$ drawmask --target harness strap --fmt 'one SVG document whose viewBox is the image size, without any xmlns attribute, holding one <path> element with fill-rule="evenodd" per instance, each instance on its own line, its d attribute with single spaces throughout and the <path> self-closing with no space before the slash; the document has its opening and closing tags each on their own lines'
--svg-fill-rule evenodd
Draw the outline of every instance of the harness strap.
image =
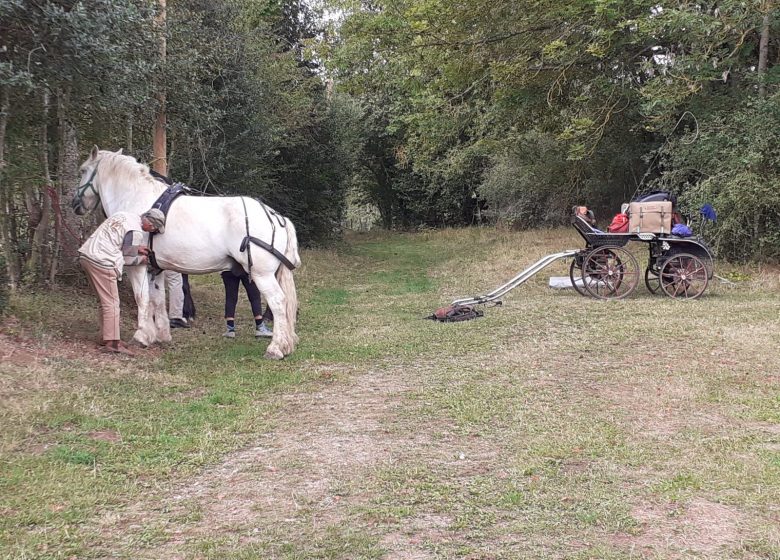
<svg viewBox="0 0 780 560">
<path fill-rule="evenodd" d="M 275 234 L 276 228 L 270 215 L 268 209 L 265 204 L 258 200 L 257 202 L 260 204 L 266 215 L 268 219 L 272 229 L 271 247 L 273 246 L 275 241 Z M 247 236 L 249 233 L 247 229 Z"/>
<path fill-rule="evenodd" d="M 79 204 L 83 207 L 83 197 L 88 189 L 92 190 L 96 197 L 96 201 L 94 207 L 90 211 L 95 209 L 101 203 L 99 191 L 95 188 L 94 181 L 95 177 L 98 170 L 98 164 L 96 164 L 94 169 L 88 181 L 78 188 L 76 194 L 75 199 L 79 200 Z"/>
<path fill-rule="evenodd" d="M 271 245 L 266 242 L 252 236 L 248 235 L 243 239 L 240 247 L 240 251 L 243 252 L 247 249 L 250 266 L 251 268 L 251 252 L 249 251 L 250 243 L 257 245 L 270 253 L 289 269 L 293 271 L 296 267 L 286 256 Z"/>
<path fill-rule="evenodd" d="M 266 205 L 257 200 L 263 209 L 268 219 L 272 229 L 272 235 L 270 244 L 262 240 L 250 235 L 248 213 L 246 205 L 245 197 L 240 197 L 244 208 L 245 216 L 246 235 L 240 246 L 240 252 L 247 251 L 248 273 L 251 279 L 251 270 L 253 262 L 251 254 L 251 244 L 257 245 L 270 253 L 275 257 L 290 270 L 294 270 L 295 266 L 286 256 L 274 247 L 275 240 L 276 226 Z M 285 219 L 272 210 L 273 215 L 277 217 L 277 221 L 282 227 L 286 227 L 286 223 Z"/>
<path fill-rule="evenodd" d="M 147 258 L 149 267 L 149 271 L 153 276 L 157 276 L 164 271 L 157 262 L 156 257 L 153 250 L 153 241 L 155 234 L 154 232 L 149 232 L 149 240 L 148 253 Z"/>
<path fill-rule="evenodd" d="M 251 248 L 248 244 L 247 241 L 250 237 L 248 214 L 244 197 L 241 197 L 241 199 L 245 214 L 245 220 L 246 236 L 242 242 L 240 247 L 240 251 L 243 252 L 246 248 L 247 252 L 248 270 L 247 272 L 251 282 L 252 277 L 251 272 L 252 265 L 253 263 L 251 253 Z M 273 242 L 273 235 L 272 237 L 272 244 Z"/>
</svg>

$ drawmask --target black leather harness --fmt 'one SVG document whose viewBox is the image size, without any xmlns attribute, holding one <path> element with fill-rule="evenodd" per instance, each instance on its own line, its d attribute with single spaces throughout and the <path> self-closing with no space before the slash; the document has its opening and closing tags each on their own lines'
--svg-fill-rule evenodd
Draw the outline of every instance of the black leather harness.
<svg viewBox="0 0 780 560">
<path fill-rule="evenodd" d="M 246 235 L 240 246 L 240 252 L 247 251 L 247 258 L 249 270 L 248 272 L 251 278 L 252 259 L 250 243 L 257 245 L 270 253 L 275 257 L 290 270 L 294 270 L 296 267 L 284 254 L 277 250 L 274 246 L 276 227 L 274 221 L 274 217 L 281 227 L 286 227 L 286 219 L 273 210 L 268 208 L 263 202 L 257 201 L 264 210 L 272 228 L 271 244 L 250 235 L 248 213 L 246 207 L 245 197 L 241 197 L 242 203 L 244 207 L 245 217 Z"/>
<path fill-rule="evenodd" d="M 153 204 L 152 207 L 160 210 L 167 219 L 167 215 L 174 200 L 190 189 L 182 183 L 172 183 L 168 187 Z M 158 264 L 153 249 L 153 243 L 155 232 L 149 232 L 148 261 L 152 272 L 155 276 L 160 274 L 163 270 Z M 168 183 L 161 178 L 155 177 L 159 180 Z"/>
<path fill-rule="evenodd" d="M 290 270 L 295 270 L 295 266 L 286 256 L 274 247 L 276 228 L 276 222 L 281 228 L 286 228 L 286 219 L 259 200 L 255 199 L 263 209 L 272 228 L 272 235 L 270 244 L 249 234 L 249 221 L 245 198 L 242 195 L 241 200 L 244 208 L 245 216 L 246 235 L 240 245 L 240 252 L 246 251 L 250 278 L 252 265 L 251 244 L 256 245 L 269 252 Z M 179 182 L 171 184 L 164 176 L 155 176 L 155 178 L 169 185 L 168 187 L 153 204 L 152 208 L 159 209 L 166 217 L 174 200 L 180 196 L 187 193 L 192 189 Z M 148 262 L 154 275 L 157 275 L 164 270 L 158 265 L 153 249 L 154 232 L 149 232 L 149 247 Z"/>
</svg>

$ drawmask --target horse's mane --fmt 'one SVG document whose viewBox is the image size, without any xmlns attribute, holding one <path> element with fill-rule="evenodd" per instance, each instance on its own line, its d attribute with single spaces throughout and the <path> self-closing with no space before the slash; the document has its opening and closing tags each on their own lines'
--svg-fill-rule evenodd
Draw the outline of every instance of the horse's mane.
<svg viewBox="0 0 780 560">
<path fill-rule="evenodd" d="M 141 186 L 147 183 L 152 187 L 160 187 L 161 183 L 153 178 L 148 165 L 138 162 L 134 157 L 116 152 L 101 150 L 98 153 L 101 163 L 101 168 L 111 174 L 114 179 L 121 183 L 129 183 L 135 186 Z"/>
</svg>

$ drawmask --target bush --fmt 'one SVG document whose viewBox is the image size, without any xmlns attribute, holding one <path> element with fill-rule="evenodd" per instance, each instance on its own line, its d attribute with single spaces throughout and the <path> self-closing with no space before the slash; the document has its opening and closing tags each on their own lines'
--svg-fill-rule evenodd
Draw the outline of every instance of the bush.
<svg viewBox="0 0 780 560">
<path fill-rule="evenodd" d="M 655 182 L 654 187 L 676 192 L 683 211 L 695 218 L 702 204 L 710 202 L 718 213 L 717 223 L 705 234 L 721 258 L 737 261 L 753 260 L 766 261 L 780 261 L 780 149 L 777 144 L 776 131 L 780 125 L 780 104 L 771 100 L 747 103 L 742 107 L 735 107 L 713 115 L 708 121 L 701 118 L 699 132 L 671 142 L 663 152 L 662 174 Z"/>
</svg>

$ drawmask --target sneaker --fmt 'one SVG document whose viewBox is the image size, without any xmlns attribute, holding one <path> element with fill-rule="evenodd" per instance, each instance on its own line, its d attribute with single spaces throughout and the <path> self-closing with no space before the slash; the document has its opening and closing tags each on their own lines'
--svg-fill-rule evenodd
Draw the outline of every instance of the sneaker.
<svg viewBox="0 0 780 560">
<path fill-rule="evenodd" d="M 170 328 L 190 328 L 190 325 L 185 321 L 181 318 L 174 318 L 169 320 Z"/>
<path fill-rule="evenodd" d="M 235 330 L 226 330 L 226 332 L 224 332 L 222 336 L 226 338 L 232 339 L 236 337 L 236 334 Z"/>
<path fill-rule="evenodd" d="M 261 323 L 256 329 L 255 333 L 255 337 L 258 338 L 264 337 L 265 338 L 269 338 L 273 336 L 273 331 L 267 327 L 265 323 L 261 321 Z"/>
</svg>

